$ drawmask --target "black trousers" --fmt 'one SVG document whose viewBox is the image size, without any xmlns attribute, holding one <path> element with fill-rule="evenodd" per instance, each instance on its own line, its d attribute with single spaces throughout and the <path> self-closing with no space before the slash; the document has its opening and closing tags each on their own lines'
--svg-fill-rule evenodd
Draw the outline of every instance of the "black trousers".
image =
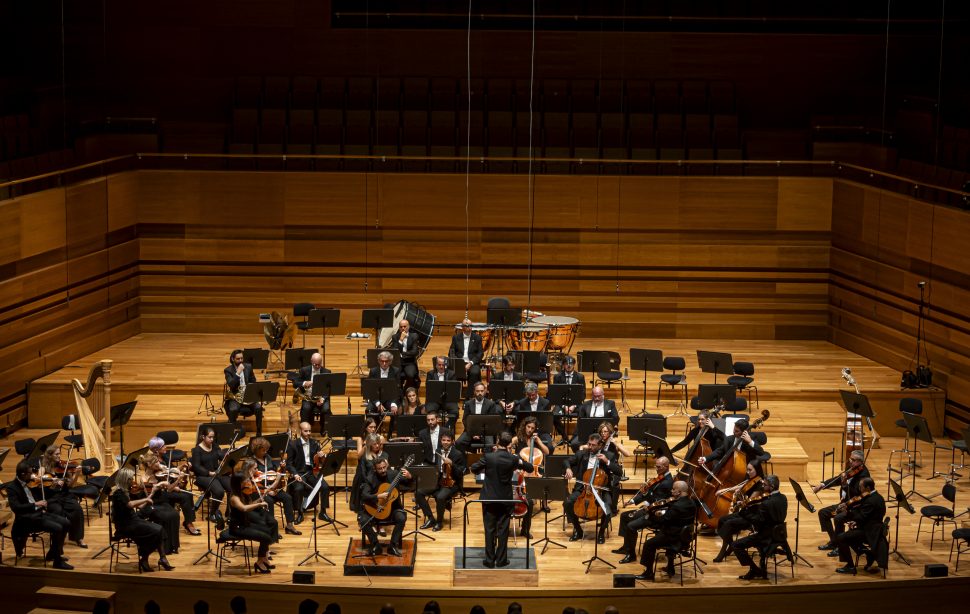
<svg viewBox="0 0 970 614">
<path fill-rule="evenodd" d="M 378 535 L 378 521 L 365 511 L 362 510 L 358 515 L 358 522 L 366 539 L 371 546 L 375 546 L 379 544 Z M 388 519 L 394 523 L 394 528 L 391 537 L 391 545 L 400 549 L 402 542 L 402 537 L 405 524 L 407 520 L 407 513 L 402 509 L 393 509 Z"/>
<path fill-rule="evenodd" d="M 288 485 L 287 489 L 291 497 L 295 508 L 301 511 L 308 507 L 312 507 L 315 502 L 308 506 L 306 502 L 306 498 L 316 485 L 318 480 L 322 481 L 318 495 L 321 510 L 326 510 L 329 505 L 329 498 L 330 488 L 328 483 L 323 479 L 312 475 L 312 473 L 308 473 L 306 477 L 301 481 L 291 480 Z"/>
<path fill-rule="evenodd" d="M 636 551 L 636 544 L 640 530 L 654 526 L 656 522 L 653 516 L 649 514 L 642 514 L 639 510 L 635 510 L 621 513 L 618 532 L 624 539 L 623 547 L 626 552 L 631 555 L 635 555 Z"/>
<path fill-rule="evenodd" d="M 209 489 L 208 498 L 218 501 L 215 507 L 219 507 L 224 499 L 226 493 L 230 487 L 230 481 L 228 476 L 220 476 L 216 477 L 196 477 L 196 483 L 202 492 L 207 488 Z"/>
<path fill-rule="evenodd" d="M 771 530 L 767 530 L 751 534 L 735 541 L 733 545 L 735 555 L 741 565 L 746 566 L 753 570 L 765 572 L 763 556 L 762 558 L 760 551 L 770 544 L 771 534 Z M 750 548 L 757 548 L 759 551 L 759 562 L 757 566 L 747 550 Z"/>
<path fill-rule="evenodd" d="M 680 537 L 679 532 L 675 535 L 669 535 L 665 533 L 659 533 L 644 542 L 643 548 L 641 553 L 640 562 L 643 566 L 652 569 L 657 550 L 668 548 L 674 546 L 680 546 Z M 673 557 L 668 557 L 667 564 L 667 569 L 672 570 L 674 566 L 673 563 Z"/>
<path fill-rule="evenodd" d="M 268 527 L 255 523 L 248 524 L 250 525 L 239 527 L 232 527 L 229 532 L 232 536 L 254 540 L 259 543 L 257 556 L 261 558 L 267 556 L 270 544 L 275 541 L 271 532 Z"/>
<path fill-rule="evenodd" d="M 24 524 L 26 532 L 46 532 L 50 534 L 50 543 L 46 557 L 51 560 L 59 560 L 63 555 L 63 548 L 70 526 L 70 522 L 62 516 L 48 512 Z M 22 552 L 26 545 L 26 537 L 16 536 L 14 540 L 16 550 Z"/>
<path fill-rule="evenodd" d="M 512 508 L 509 504 L 501 503 L 485 503 L 483 507 L 485 538 L 485 549 L 486 553 L 485 560 L 490 563 L 504 563 L 507 559 L 507 551 L 510 521 L 512 514 Z"/>
<path fill-rule="evenodd" d="M 312 425 L 314 421 L 313 418 L 317 415 L 321 416 L 321 428 L 324 421 L 324 416 L 331 415 L 331 407 L 329 398 L 325 398 L 322 405 L 319 407 L 316 403 L 304 400 L 301 405 L 300 414 L 300 418 L 301 422 L 306 422 Z"/>
<path fill-rule="evenodd" d="M 246 417 L 255 415 L 256 427 L 256 437 L 262 436 L 262 426 L 263 408 L 260 402 L 252 405 L 241 405 L 233 399 L 229 399 L 225 408 L 226 414 L 229 422 L 235 423 L 240 415 Z"/>
<path fill-rule="evenodd" d="M 181 510 L 185 523 L 194 523 L 196 516 L 194 506 L 194 499 L 190 492 L 182 491 L 176 491 L 157 495 L 156 500 L 162 501 L 173 507 L 178 506 Z"/>
<path fill-rule="evenodd" d="M 486 450 L 490 450 L 492 445 L 494 445 L 494 437 L 490 436 L 480 437 L 476 438 L 468 433 L 468 431 L 464 431 L 455 442 L 455 446 L 461 451 L 466 454 L 480 448 L 483 444 Z"/>
<path fill-rule="evenodd" d="M 441 524 L 443 519 L 444 510 L 454 495 L 460 490 L 457 483 L 453 488 L 438 488 L 430 493 L 419 491 L 415 491 L 415 502 L 422 511 L 427 519 L 434 517 L 436 523 Z M 436 512 L 433 516 L 429 500 L 429 496 L 435 500 L 436 504 Z"/>
<path fill-rule="evenodd" d="M 154 502 L 152 506 L 144 506 L 148 509 L 144 513 L 146 517 L 163 528 L 163 550 L 167 555 L 176 552 L 180 547 L 180 531 L 179 512 L 172 507 L 167 503 Z"/>
<path fill-rule="evenodd" d="M 845 529 L 846 517 L 846 513 L 835 514 L 838 505 L 832 505 L 823 508 L 818 511 L 818 516 L 820 524 L 821 530 L 827 534 L 831 543 L 837 533 L 842 533 Z"/>
<path fill-rule="evenodd" d="M 285 519 L 288 524 L 292 524 L 295 518 L 294 509 L 294 501 L 292 496 L 284 490 L 278 490 L 274 496 L 267 495 L 263 498 L 269 505 L 269 509 L 272 510 L 275 508 L 275 504 L 278 502 L 282 505 Z"/>
<path fill-rule="evenodd" d="M 66 518 L 69 522 L 68 538 L 74 541 L 78 541 L 83 540 L 85 531 L 83 510 L 77 497 L 68 493 L 62 493 L 48 499 L 48 512 Z"/>
<path fill-rule="evenodd" d="M 833 542 L 838 548 L 840 561 L 850 565 L 854 565 L 854 558 L 851 553 L 851 551 L 859 552 L 866 540 L 865 532 L 861 529 L 852 529 L 836 534 Z"/>
<path fill-rule="evenodd" d="M 160 549 L 165 538 L 164 529 L 159 525 L 143 519 L 135 518 L 129 524 L 124 527 L 118 527 L 116 532 L 119 536 L 132 539 L 137 546 L 139 557 L 144 559 L 152 552 Z"/>
<path fill-rule="evenodd" d="M 752 527 L 750 522 L 738 514 L 729 514 L 721 517 L 718 521 L 717 534 L 722 538 L 722 550 L 728 547 L 733 547 L 734 536 L 743 531 Z"/>
</svg>

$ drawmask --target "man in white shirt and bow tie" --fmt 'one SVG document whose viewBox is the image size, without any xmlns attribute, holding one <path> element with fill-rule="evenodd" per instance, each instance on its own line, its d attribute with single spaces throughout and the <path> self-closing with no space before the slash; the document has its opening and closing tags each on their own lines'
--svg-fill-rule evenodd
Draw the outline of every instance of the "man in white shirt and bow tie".
<svg viewBox="0 0 970 614">
<path fill-rule="evenodd" d="M 614 401 L 605 398 L 605 394 L 604 389 L 600 386 L 595 386 L 591 392 L 591 399 L 580 405 L 578 409 L 578 418 L 601 418 L 605 420 L 612 420 L 615 424 L 619 419 L 618 412 Z M 581 445 L 578 439 L 578 427 L 570 444 L 575 453 Z"/>
</svg>

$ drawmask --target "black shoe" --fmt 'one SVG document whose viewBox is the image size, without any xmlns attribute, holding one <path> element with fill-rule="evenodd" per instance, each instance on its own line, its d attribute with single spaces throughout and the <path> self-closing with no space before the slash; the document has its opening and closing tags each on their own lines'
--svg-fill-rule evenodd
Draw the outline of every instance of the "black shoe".
<svg viewBox="0 0 970 614">
<path fill-rule="evenodd" d="M 629 554 L 624 546 L 610 551 L 614 554 L 618 554 L 627 555 Z"/>
<path fill-rule="evenodd" d="M 167 559 L 161 558 L 158 563 L 159 569 L 163 569 L 166 571 L 170 571 L 176 568 L 170 564 Z"/>
<path fill-rule="evenodd" d="M 569 541 L 574 542 L 583 539 L 584 533 L 582 529 L 574 529 L 574 533 L 570 536 Z"/>
<path fill-rule="evenodd" d="M 327 523 L 332 523 L 335 521 L 327 514 L 328 513 L 324 510 L 319 513 L 318 518 L 323 521 Z"/>
<path fill-rule="evenodd" d="M 424 522 L 420 527 L 421 530 L 425 530 L 430 528 L 434 526 L 435 522 L 431 519 L 429 518 L 424 521 Z"/>
<path fill-rule="evenodd" d="M 292 528 L 288 526 L 284 529 L 286 534 L 293 535 L 302 535 L 302 532 L 294 528 Z"/>
<path fill-rule="evenodd" d="M 533 540 L 534 539 L 533 535 L 529 532 L 525 532 L 521 534 L 521 535 L 529 540 Z"/>
<path fill-rule="evenodd" d="M 739 576 L 739 579 L 744 580 L 749 580 L 760 579 L 764 576 L 760 570 L 753 568 L 751 568 L 746 574 Z"/>
<path fill-rule="evenodd" d="M 77 540 L 73 543 L 78 547 L 84 549 L 88 549 L 89 546 L 85 543 L 84 544 L 81 540 Z"/>
<path fill-rule="evenodd" d="M 829 557 L 835 557 L 839 556 L 839 553 L 837 549 L 836 549 L 828 552 L 827 555 Z"/>
<path fill-rule="evenodd" d="M 397 546 L 392 545 L 387 548 L 388 555 L 396 557 L 401 557 L 402 553 Z"/>
<path fill-rule="evenodd" d="M 619 561 L 619 564 L 626 564 L 634 562 L 637 558 L 635 556 L 631 554 L 627 554 L 626 556 Z"/>
<path fill-rule="evenodd" d="M 271 570 L 267 567 L 262 566 L 258 563 L 257 562 L 254 566 L 254 571 L 258 574 L 269 574 Z"/>
<path fill-rule="evenodd" d="M 295 515 L 294 522 L 294 524 L 301 524 L 304 520 L 304 515 L 302 511 L 298 511 Z"/>
<path fill-rule="evenodd" d="M 368 550 L 368 554 L 371 556 L 380 556 L 382 553 L 382 548 L 380 544 L 372 545 Z"/>
<path fill-rule="evenodd" d="M 856 567 L 850 564 L 846 564 L 845 566 L 835 569 L 836 573 L 845 574 L 856 575 L 857 571 Z"/>
<path fill-rule="evenodd" d="M 53 562 L 53 568 L 61 570 L 72 570 L 75 568 L 66 562 L 62 559 L 58 559 Z"/>
<path fill-rule="evenodd" d="M 726 558 L 726 554 L 722 552 L 719 552 L 717 556 L 713 558 L 712 562 L 715 563 L 719 563 L 723 562 Z"/>
<path fill-rule="evenodd" d="M 831 541 L 819 546 L 818 545 L 818 550 L 824 551 L 827 550 L 834 550 L 837 548 L 836 547 Z"/>
<path fill-rule="evenodd" d="M 496 567 L 500 568 L 509 566 L 511 562 L 507 559 L 505 559 L 505 560 L 497 562 L 496 563 Z"/>
<path fill-rule="evenodd" d="M 489 568 L 493 568 L 495 567 L 495 563 L 486 559 L 483 559 L 482 563 L 484 567 Z"/>
<path fill-rule="evenodd" d="M 432 531 L 435 532 L 441 531 L 443 527 L 441 522 L 435 522 L 432 527 Z"/>
<path fill-rule="evenodd" d="M 645 568 L 641 574 L 634 576 L 634 579 L 640 581 L 654 581 L 654 576 L 652 572 L 649 568 Z"/>
<path fill-rule="evenodd" d="M 379 536 L 384 537 L 388 536 L 386 531 L 382 526 L 378 531 Z"/>
<path fill-rule="evenodd" d="M 153 571 L 151 566 L 146 559 L 140 559 L 138 564 L 140 571 L 145 572 L 149 572 Z"/>
<path fill-rule="evenodd" d="M 604 534 L 599 534 L 597 537 L 597 543 L 600 544 L 605 544 L 606 540 L 606 538 Z"/>
<path fill-rule="evenodd" d="M 188 534 L 195 536 L 201 535 L 201 531 L 193 526 L 190 526 L 190 523 L 184 522 L 182 525 L 185 529 Z"/>
</svg>

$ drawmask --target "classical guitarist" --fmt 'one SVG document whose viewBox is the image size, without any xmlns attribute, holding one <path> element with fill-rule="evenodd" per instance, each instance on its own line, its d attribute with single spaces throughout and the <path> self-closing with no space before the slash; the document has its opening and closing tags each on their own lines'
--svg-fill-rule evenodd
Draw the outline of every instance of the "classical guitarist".
<svg viewBox="0 0 970 614">
<path fill-rule="evenodd" d="M 364 507 L 358 514 L 358 522 L 368 542 L 369 555 L 376 556 L 381 554 L 381 546 L 378 540 L 378 521 L 392 521 L 394 526 L 387 553 L 392 556 L 401 557 L 402 536 L 407 517 L 400 495 L 399 485 L 411 483 L 412 477 L 407 468 L 414 459 L 412 455 L 399 471 L 390 470 L 387 458 L 379 458 L 374 465 L 374 471 L 363 480 L 361 487 L 361 501 Z"/>
</svg>

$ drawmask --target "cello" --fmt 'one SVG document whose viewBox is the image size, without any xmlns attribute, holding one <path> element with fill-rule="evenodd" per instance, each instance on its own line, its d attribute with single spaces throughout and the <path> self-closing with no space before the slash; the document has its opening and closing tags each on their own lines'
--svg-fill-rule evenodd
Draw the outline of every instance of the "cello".
<svg viewBox="0 0 970 614">
<path fill-rule="evenodd" d="M 518 518 L 524 516 L 529 510 L 525 487 L 525 481 L 527 477 L 541 477 L 539 469 L 543 461 L 544 456 L 541 450 L 537 449 L 534 444 L 537 435 L 533 434 L 529 441 L 529 448 L 523 448 L 519 453 L 519 458 L 533 466 L 532 472 L 518 471 L 518 475 L 517 482 L 514 488 L 514 497 L 517 501 L 513 510 L 513 516 Z"/>
<path fill-rule="evenodd" d="M 599 461 L 593 467 L 585 470 L 581 481 L 584 487 L 584 491 L 577 498 L 574 503 L 573 510 L 577 518 L 588 520 L 596 520 L 602 516 L 603 511 L 596 499 L 595 490 L 608 490 L 609 472 L 599 470 Z M 603 452 L 598 451 L 597 456 Z"/>
</svg>

